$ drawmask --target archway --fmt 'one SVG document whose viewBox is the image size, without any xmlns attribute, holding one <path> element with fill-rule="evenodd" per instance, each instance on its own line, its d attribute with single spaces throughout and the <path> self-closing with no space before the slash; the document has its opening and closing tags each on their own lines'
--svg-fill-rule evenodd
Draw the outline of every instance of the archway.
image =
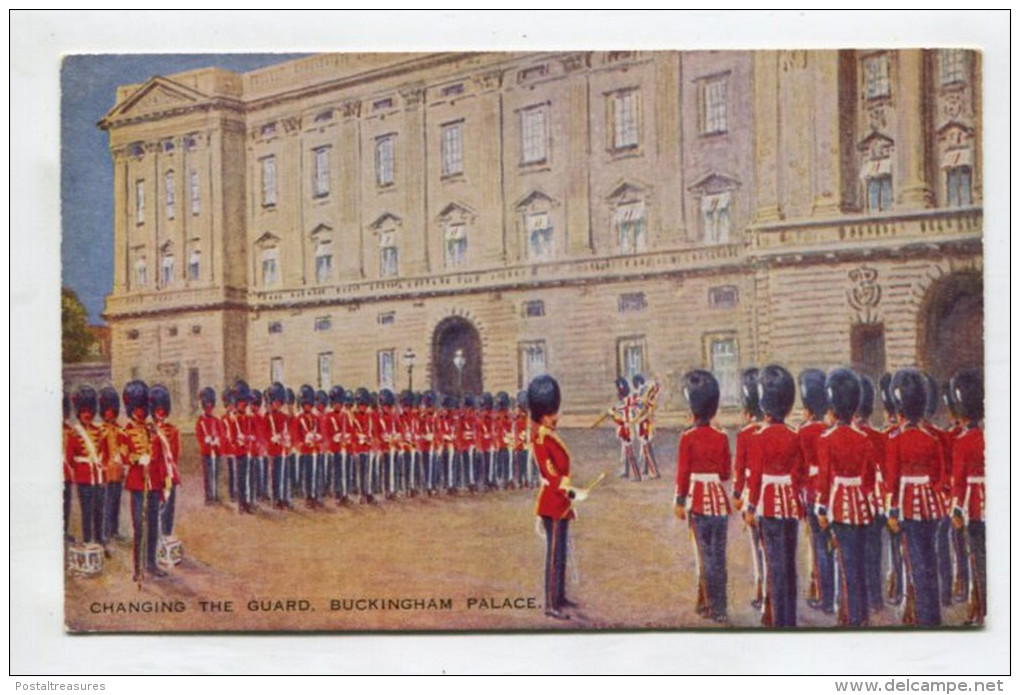
<svg viewBox="0 0 1020 695">
<path fill-rule="evenodd" d="M 433 339 L 432 362 L 433 388 L 439 392 L 460 396 L 467 394 L 477 394 L 482 392 L 482 345 L 478 330 L 470 321 L 460 317 L 448 317 L 439 323 L 434 332 Z M 463 368 L 458 371 L 455 360 L 459 349 L 463 358 Z"/>
<path fill-rule="evenodd" d="M 918 338 L 921 366 L 941 384 L 946 381 L 957 371 L 964 368 L 983 368 L 984 344 L 983 281 L 979 272 L 968 271 L 955 273 L 936 281 L 929 290 L 919 316 Z"/>
</svg>

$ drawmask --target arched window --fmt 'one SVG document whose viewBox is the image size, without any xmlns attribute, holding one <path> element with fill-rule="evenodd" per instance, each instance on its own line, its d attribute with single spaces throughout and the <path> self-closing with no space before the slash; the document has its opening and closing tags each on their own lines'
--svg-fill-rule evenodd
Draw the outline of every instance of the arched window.
<svg viewBox="0 0 1020 695">
<path fill-rule="evenodd" d="M 175 216 L 175 182 L 174 171 L 166 171 L 164 179 L 165 189 L 164 193 L 166 214 L 167 219 L 172 220 Z"/>
<path fill-rule="evenodd" d="M 136 259 L 135 266 L 135 282 L 137 286 L 142 287 L 147 286 L 147 260 L 145 256 L 140 256 Z"/>
<path fill-rule="evenodd" d="M 200 251 L 197 249 L 192 249 L 189 255 L 188 264 L 188 278 L 192 281 L 197 281 L 200 277 Z"/>
</svg>

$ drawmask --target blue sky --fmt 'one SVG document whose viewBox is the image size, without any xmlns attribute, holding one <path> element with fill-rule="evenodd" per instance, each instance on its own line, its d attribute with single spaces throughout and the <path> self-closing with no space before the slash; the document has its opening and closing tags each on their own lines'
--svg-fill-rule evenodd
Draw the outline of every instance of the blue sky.
<svg viewBox="0 0 1020 695">
<path fill-rule="evenodd" d="M 76 291 L 88 310 L 91 322 L 102 323 L 101 315 L 106 295 L 112 290 L 113 270 L 113 176 L 107 134 L 95 125 L 114 105 L 117 85 L 141 83 L 155 75 L 165 75 L 205 67 L 218 67 L 239 72 L 244 72 L 298 57 L 302 54 L 262 54 L 186 54 L 74 55 L 64 58 L 61 69 L 61 134 L 62 282 Z"/>
</svg>

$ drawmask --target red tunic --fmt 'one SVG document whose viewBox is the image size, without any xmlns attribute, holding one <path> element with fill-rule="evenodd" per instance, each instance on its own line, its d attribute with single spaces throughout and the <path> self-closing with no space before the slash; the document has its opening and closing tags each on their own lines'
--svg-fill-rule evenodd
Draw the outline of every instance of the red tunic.
<svg viewBox="0 0 1020 695">
<path fill-rule="evenodd" d="M 543 482 L 540 488 L 536 508 L 537 515 L 557 520 L 569 520 L 575 518 L 567 488 L 570 484 L 570 455 L 565 445 L 554 431 L 543 426 L 538 426 L 532 444 L 534 454 Z"/>
<path fill-rule="evenodd" d="M 722 482 L 729 479 L 731 456 L 728 438 L 725 433 L 708 424 L 695 426 L 683 432 L 679 438 L 676 492 L 677 504 L 686 505 L 692 514 L 723 516 L 730 514 L 729 501 Z"/>
<path fill-rule="evenodd" d="M 771 518 L 803 518 L 803 508 L 800 500 L 807 478 L 808 471 L 801 449 L 797 431 L 782 422 L 763 425 L 755 435 L 756 439 L 750 448 L 750 473 L 748 477 L 748 498 L 749 510 L 758 511 L 761 516 Z"/>
<path fill-rule="evenodd" d="M 495 429 L 495 422 L 494 413 L 490 411 L 483 411 L 477 416 L 478 447 L 484 451 L 487 451 L 496 447 L 497 445 Z"/>
<path fill-rule="evenodd" d="M 799 444 L 803 458 L 807 467 L 808 477 L 805 489 L 807 502 L 811 505 L 817 501 L 817 489 L 816 480 L 818 472 L 818 460 L 817 447 L 819 438 L 828 428 L 824 422 L 818 421 L 808 421 L 801 424 L 797 431 Z"/>
<path fill-rule="evenodd" d="M 874 515 L 871 502 L 875 487 L 876 458 L 873 445 L 865 432 L 851 425 L 837 425 L 826 431 L 818 440 L 817 449 L 819 464 L 819 473 L 816 481 L 818 514 L 826 513 L 834 523 L 853 525 L 866 525 L 872 522 Z"/>
<path fill-rule="evenodd" d="M 63 424 L 63 444 L 62 448 L 63 456 L 63 478 L 65 483 L 71 483 L 74 479 L 74 472 L 72 463 L 68 456 L 67 444 L 73 428 L 65 422 Z"/>
<path fill-rule="evenodd" d="M 519 452 L 525 450 L 528 444 L 530 438 L 529 429 L 530 418 L 526 412 L 522 410 L 518 410 L 514 422 L 514 434 L 515 438 L 514 445 L 514 450 Z"/>
<path fill-rule="evenodd" d="M 398 417 L 396 412 L 392 407 L 384 406 L 380 411 L 378 417 L 380 447 L 382 451 L 388 452 L 392 450 L 395 451 L 399 448 L 399 440 Z"/>
<path fill-rule="evenodd" d="M 736 449 L 733 468 L 734 483 L 733 490 L 733 498 L 739 498 L 743 496 L 750 471 L 750 447 L 756 441 L 754 436 L 763 425 L 759 422 L 751 422 L 736 434 Z"/>
<path fill-rule="evenodd" d="M 456 412 L 453 422 L 456 430 L 455 449 L 458 451 L 466 451 L 479 445 L 478 438 L 478 431 L 480 418 L 472 409 L 465 409 Z"/>
<path fill-rule="evenodd" d="M 877 514 L 885 514 L 887 490 L 885 484 L 884 472 L 885 462 L 885 444 L 887 440 L 887 435 L 874 429 L 868 423 L 858 422 L 855 426 L 867 435 L 872 445 L 875 456 L 875 482 L 870 495 L 871 506 Z"/>
<path fill-rule="evenodd" d="M 200 453 L 203 458 L 217 456 L 224 454 L 224 437 L 222 431 L 222 422 L 214 416 L 204 414 L 197 419 L 195 431 Z"/>
<path fill-rule="evenodd" d="M 922 427 L 907 424 L 888 440 L 886 448 L 887 469 L 889 476 L 888 484 L 891 492 L 891 511 L 902 509 L 902 519 L 929 521 L 938 519 L 946 514 L 943 498 L 940 492 L 942 472 L 944 468 L 942 444 L 936 436 Z"/>
<path fill-rule="evenodd" d="M 296 440 L 299 454 L 304 455 L 312 455 L 318 452 L 321 434 L 319 430 L 319 416 L 313 411 L 301 412 L 297 417 L 296 428 Z"/>
<path fill-rule="evenodd" d="M 162 490 L 165 484 L 166 470 L 163 458 L 156 452 L 151 431 L 148 423 L 135 420 L 129 420 L 123 429 L 125 440 L 127 444 L 127 456 L 129 467 L 125 482 L 125 489 L 131 491 Z"/>
<path fill-rule="evenodd" d="M 959 509 L 969 521 L 985 521 L 984 444 L 983 430 L 978 427 L 961 430 L 953 444 L 953 475 L 952 492 L 954 508 Z"/>
<path fill-rule="evenodd" d="M 354 439 L 351 453 L 356 454 L 369 453 L 372 447 L 373 429 L 373 422 L 372 413 L 365 408 L 359 407 L 354 413 Z"/>
<path fill-rule="evenodd" d="M 65 456 L 72 468 L 74 482 L 78 485 L 97 485 L 105 482 L 101 450 L 104 443 L 102 439 L 100 429 L 94 424 L 85 425 L 77 421 L 70 429 L 65 446 Z"/>
<path fill-rule="evenodd" d="M 122 483 L 124 478 L 126 445 L 121 426 L 115 421 L 109 422 L 105 421 L 99 425 L 102 444 L 100 454 L 104 471 L 104 475 L 106 483 Z"/>
<path fill-rule="evenodd" d="M 236 424 L 233 417 L 236 414 L 234 410 L 229 410 L 220 418 L 220 430 L 222 437 L 220 455 L 232 457 L 237 455 L 235 450 L 236 440 Z"/>
<path fill-rule="evenodd" d="M 164 420 L 155 422 L 152 440 L 155 451 L 162 460 L 163 465 L 173 485 L 179 485 L 181 481 L 180 474 L 180 434 L 177 427 Z"/>
<path fill-rule="evenodd" d="M 453 446 L 456 438 L 456 434 L 452 412 L 446 411 L 438 411 L 436 418 L 436 429 L 435 433 L 437 442 L 437 449 L 443 449 Z"/>
<path fill-rule="evenodd" d="M 504 450 L 508 450 L 512 449 L 513 443 L 513 423 L 509 411 L 501 410 L 494 413 L 494 445 L 497 449 Z"/>
<path fill-rule="evenodd" d="M 286 413 L 278 410 L 274 411 L 270 410 L 266 415 L 264 421 L 264 431 L 267 439 L 266 446 L 267 455 L 271 457 L 285 456 L 290 448 L 291 435 L 289 418 Z"/>
<path fill-rule="evenodd" d="M 430 409 L 425 409 L 418 412 L 417 416 L 416 435 L 416 441 L 417 447 L 420 452 L 426 452 L 431 450 L 435 441 L 436 419 L 435 413 Z"/>
</svg>

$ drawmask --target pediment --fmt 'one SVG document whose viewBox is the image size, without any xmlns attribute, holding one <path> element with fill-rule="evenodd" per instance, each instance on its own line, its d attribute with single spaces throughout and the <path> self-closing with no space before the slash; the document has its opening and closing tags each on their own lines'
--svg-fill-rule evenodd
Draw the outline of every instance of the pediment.
<svg viewBox="0 0 1020 695">
<path fill-rule="evenodd" d="M 255 242 L 255 246 L 261 248 L 270 248 L 278 245 L 281 238 L 271 232 L 264 232 Z"/>
<path fill-rule="evenodd" d="M 948 139 L 957 142 L 962 140 L 971 138 L 974 134 L 974 130 L 966 125 L 958 121 L 949 121 L 935 132 L 939 140 L 944 140 Z"/>
<path fill-rule="evenodd" d="M 439 216 L 440 220 L 457 221 L 465 221 L 473 219 L 475 215 L 473 210 L 457 203 L 450 203 L 440 211 Z"/>
<path fill-rule="evenodd" d="M 381 215 L 373 222 L 368 226 L 373 230 L 377 231 L 388 226 L 400 226 L 402 221 L 400 217 L 392 213 L 386 212 Z"/>
<path fill-rule="evenodd" d="M 647 194 L 647 187 L 632 181 L 621 181 L 615 185 L 607 197 L 611 201 L 619 203 L 620 202 L 634 201 L 644 199 Z"/>
<path fill-rule="evenodd" d="M 332 237 L 333 229 L 327 225 L 323 224 L 319 224 L 310 232 L 309 236 L 314 240 L 323 239 Z"/>
<path fill-rule="evenodd" d="M 515 210 L 522 211 L 533 207 L 538 208 L 549 208 L 558 204 L 554 200 L 544 193 L 538 190 L 533 190 L 525 196 L 515 203 Z"/>
<path fill-rule="evenodd" d="M 718 172 L 713 171 L 700 179 L 690 186 L 688 190 L 705 194 L 711 194 L 720 192 L 733 190 L 740 187 L 741 183 L 738 179 Z"/>
<path fill-rule="evenodd" d="M 166 78 L 157 76 L 152 78 L 126 99 L 111 110 L 103 120 L 114 118 L 152 113 L 177 108 L 191 106 L 208 99 L 207 95 Z"/>
<path fill-rule="evenodd" d="M 860 150 L 873 150 L 877 148 L 888 148 L 894 146 L 894 140 L 887 136 L 877 131 L 872 131 L 867 137 L 860 142 L 858 146 Z"/>
</svg>

